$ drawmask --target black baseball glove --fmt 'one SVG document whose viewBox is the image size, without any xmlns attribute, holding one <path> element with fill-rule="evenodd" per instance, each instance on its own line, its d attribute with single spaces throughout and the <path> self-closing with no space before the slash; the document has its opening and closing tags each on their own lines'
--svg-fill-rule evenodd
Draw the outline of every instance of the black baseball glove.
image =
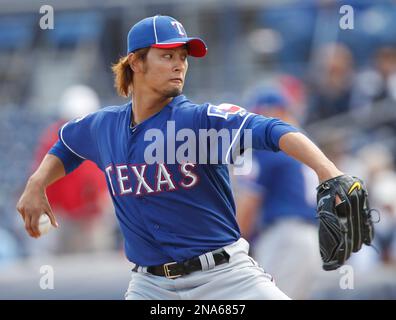
<svg viewBox="0 0 396 320">
<path fill-rule="evenodd" d="M 323 182 L 317 188 L 317 212 L 319 220 L 319 236 L 320 252 L 323 263 L 323 270 L 334 270 L 342 266 L 352 253 L 360 250 L 363 244 L 370 245 L 373 239 L 374 231 L 368 200 L 368 194 L 362 180 L 352 176 L 346 175 L 342 175 Z M 341 202 L 336 206 L 336 196 L 339 196 Z"/>
</svg>

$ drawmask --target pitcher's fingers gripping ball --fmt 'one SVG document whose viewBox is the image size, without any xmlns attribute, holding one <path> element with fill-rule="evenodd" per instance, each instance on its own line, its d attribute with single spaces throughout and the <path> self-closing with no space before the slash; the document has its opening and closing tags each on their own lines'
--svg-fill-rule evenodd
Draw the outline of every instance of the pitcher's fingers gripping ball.
<svg viewBox="0 0 396 320">
<path fill-rule="evenodd" d="M 367 191 L 362 180 L 352 176 L 347 175 L 343 175 L 323 182 L 317 187 L 317 210 L 319 221 L 319 234 L 320 252 L 323 263 L 323 270 L 334 270 L 342 266 L 352 253 L 360 250 L 363 244 L 370 245 L 372 241 L 374 234 L 373 222 L 371 217 Z M 340 198 L 341 202 L 336 205 L 336 196 Z"/>
</svg>

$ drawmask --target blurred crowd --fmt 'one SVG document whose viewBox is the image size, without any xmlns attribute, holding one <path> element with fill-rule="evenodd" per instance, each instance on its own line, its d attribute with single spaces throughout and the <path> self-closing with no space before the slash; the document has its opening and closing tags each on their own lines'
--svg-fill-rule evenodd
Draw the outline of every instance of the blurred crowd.
<svg viewBox="0 0 396 320">
<path fill-rule="evenodd" d="M 379 211 L 373 247 L 368 247 L 352 257 L 350 263 L 364 279 L 373 279 L 389 270 L 396 274 L 396 12 L 395 1 L 349 1 L 355 10 L 355 30 L 341 30 L 338 25 L 340 1 L 287 1 L 283 4 L 263 4 L 247 1 L 245 6 L 224 5 L 220 0 L 218 5 L 207 6 L 194 1 L 183 11 L 177 1 L 171 1 L 155 6 L 149 1 L 142 8 L 80 9 L 61 11 L 54 30 L 44 31 L 32 26 L 38 14 L 30 7 L 31 13 L 0 14 L 0 192 L 0 268 L 19 258 L 42 254 L 62 254 L 103 250 L 119 250 L 122 244 L 107 191 L 104 177 L 97 167 L 87 162 L 65 180 L 48 189 L 48 196 L 60 223 L 60 230 L 38 240 L 31 240 L 25 233 L 21 219 L 16 213 L 15 204 L 28 177 L 57 138 L 57 131 L 63 123 L 107 105 L 120 103 L 112 87 L 110 67 L 124 52 L 123 40 L 130 25 L 142 17 L 161 12 L 180 18 L 190 33 L 201 34 L 208 44 L 209 54 L 205 61 L 191 61 L 185 93 L 195 102 L 230 102 L 242 105 L 251 111 L 284 119 L 296 125 L 314 140 L 342 171 L 362 178 L 368 186 L 370 205 Z M 323 286 L 339 278 L 339 274 L 319 272 L 321 267 L 317 239 L 315 212 L 315 177 L 309 170 L 280 155 L 272 160 L 270 155 L 255 154 L 251 175 L 235 180 L 238 216 L 243 236 L 250 240 L 254 257 L 279 280 L 279 286 L 294 298 L 337 298 L 337 290 L 323 292 Z M 394 288 L 385 298 L 396 298 Z M 280 172 L 275 176 L 266 173 Z"/>
<path fill-rule="evenodd" d="M 106 179 L 96 165 L 90 161 L 86 161 L 75 171 L 48 187 L 46 193 L 51 206 L 61 226 L 58 230 L 54 230 L 36 241 L 32 241 L 26 234 L 20 215 L 7 215 L 1 239 L 9 239 L 5 243 L 1 241 L 2 254 L 0 254 L 0 263 L 21 256 L 39 256 L 65 254 L 87 253 L 96 251 L 117 249 L 117 232 L 114 220 L 111 214 L 113 210 L 107 192 Z M 35 171 L 50 148 L 57 142 L 60 129 L 66 122 L 86 115 L 99 109 L 100 103 L 96 92 L 88 86 L 77 84 L 66 89 L 59 100 L 58 116 L 46 125 L 42 125 L 39 130 L 29 156 L 23 160 L 26 171 L 25 179 Z M 23 183 L 14 190 L 13 198 L 17 198 L 22 191 Z M 12 207 L 13 202 L 7 206 L 10 211 L 15 213 Z"/>
</svg>

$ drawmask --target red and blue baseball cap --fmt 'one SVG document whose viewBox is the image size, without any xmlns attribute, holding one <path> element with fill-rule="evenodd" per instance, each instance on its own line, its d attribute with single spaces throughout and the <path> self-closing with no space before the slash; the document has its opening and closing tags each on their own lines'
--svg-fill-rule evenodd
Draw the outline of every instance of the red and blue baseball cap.
<svg viewBox="0 0 396 320">
<path fill-rule="evenodd" d="M 167 49 L 187 45 L 188 54 L 195 57 L 202 57 L 206 55 L 207 49 L 206 45 L 202 39 L 194 37 L 188 37 L 184 28 L 180 22 L 173 18 L 168 16 L 156 15 L 156 16 L 145 18 L 134 25 L 130 30 L 128 34 L 127 45 L 128 43 L 128 54 L 142 48 L 151 47 Z"/>
<path fill-rule="evenodd" d="M 250 97 L 247 102 L 247 108 L 252 112 L 260 114 L 274 108 L 285 110 L 289 110 L 289 105 L 285 97 L 280 90 L 274 87 L 258 87 L 253 93 Z"/>
</svg>

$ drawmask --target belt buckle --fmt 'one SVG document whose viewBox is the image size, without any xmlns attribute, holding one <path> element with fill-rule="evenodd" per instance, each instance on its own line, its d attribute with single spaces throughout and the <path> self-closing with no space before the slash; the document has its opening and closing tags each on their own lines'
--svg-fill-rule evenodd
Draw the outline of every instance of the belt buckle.
<svg viewBox="0 0 396 320">
<path fill-rule="evenodd" d="M 171 275 L 171 271 L 169 270 L 169 266 L 172 265 L 177 264 L 177 262 L 169 262 L 171 263 L 167 263 L 163 265 L 163 267 L 165 275 L 166 278 L 171 279 L 177 278 L 183 275 L 180 274 L 174 275 Z"/>
</svg>

